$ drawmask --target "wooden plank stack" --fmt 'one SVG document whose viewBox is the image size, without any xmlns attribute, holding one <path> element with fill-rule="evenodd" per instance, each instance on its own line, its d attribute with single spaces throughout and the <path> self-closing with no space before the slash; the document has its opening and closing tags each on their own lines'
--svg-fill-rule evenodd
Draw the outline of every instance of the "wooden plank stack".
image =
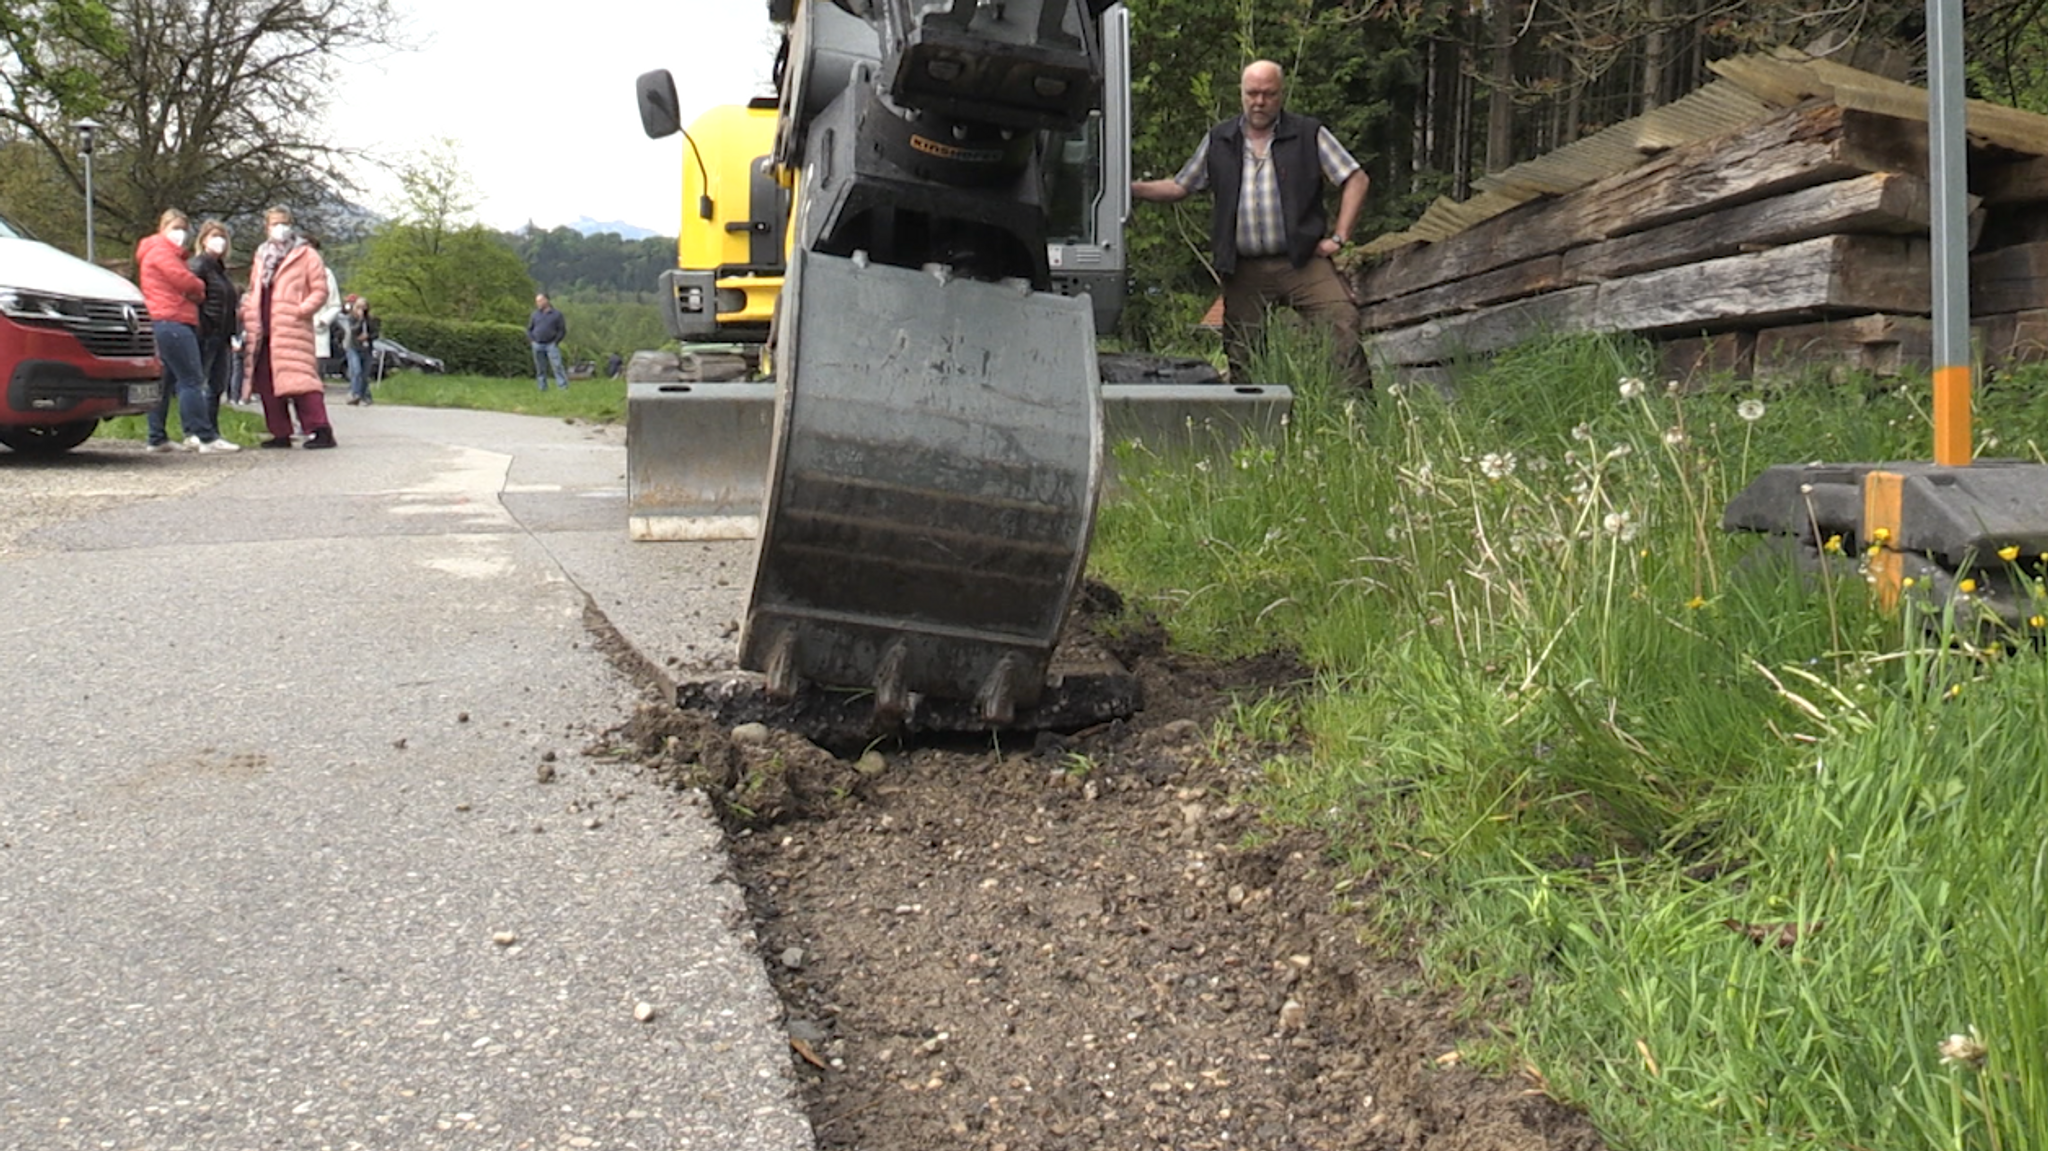
<svg viewBox="0 0 2048 1151">
<path fill-rule="evenodd" d="M 1637 332 L 1659 341 L 1667 375 L 1689 379 L 1712 371 L 1779 376 L 1826 365 L 1893 374 L 1932 359 L 1926 97 L 1920 89 L 1790 53 L 1721 62 L 1722 81 L 1753 97 L 1760 116 L 1685 143 L 1641 149 L 1638 164 L 1589 169 L 1575 188 L 1536 195 L 1513 169 L 1493 177 L 1486 210 L 1435 214 L 1457 220 L 1456 230 L 1427 241 L 1410 232 L 1375 246 L 1386 257 L 1355 278 L 1370 354 L 1392 380 L 1435 381 L 1460 357 L 1488 354 L 1544 332 Z M 1972 312 L 1987 367 L 2048 357 L 2048 118 L 1972 101 L 1966 117 L 1971 140 Z M 1560 164 L 1537 159 L 1546 186 L 1557 187 Z"/>
</svg>

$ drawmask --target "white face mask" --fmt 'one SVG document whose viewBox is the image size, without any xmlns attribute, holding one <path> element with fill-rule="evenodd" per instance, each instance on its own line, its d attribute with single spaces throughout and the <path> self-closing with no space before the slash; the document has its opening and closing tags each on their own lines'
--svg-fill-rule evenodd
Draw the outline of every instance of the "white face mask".
<svg viewBox="0 0 2048 1151">
<path fill-rule="evenodd" d="M 271 240 L 278 243 L 284 243 L 292 237 L 292 225 L 285 223 L 272 224 L 269 230 L 269 235 Z"/>
<path fill-rule="evenodd" d="M 189 233 L 183 228 L 174 227 L 166 231 L 165 235 L 173 244 L 180 248 L 184 247 Z"/>
<path fill-rule="evenodd" d="M 224 255 L 229 245 L 226 237 L 219 235 L 214 235 L 207 238 L 205 242 L 205 247 L 208 252 L 216 256 Z"/>
</svg>

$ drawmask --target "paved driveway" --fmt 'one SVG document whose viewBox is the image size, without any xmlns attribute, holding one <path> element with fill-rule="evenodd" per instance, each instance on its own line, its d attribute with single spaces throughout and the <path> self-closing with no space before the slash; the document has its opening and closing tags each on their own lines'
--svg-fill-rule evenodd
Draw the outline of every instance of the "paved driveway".
<svg viewBox="0 0 2048 1151">
<path fill-rule="evenodd" d="M 624 536 L 624 451 L 618 431 L 522 417 L 381 407 L 339 413 L 340 450 L 155 456 L 112 442 L 51 463 L 0 453 L 0 1148 L 801 1148 L 811 1140 L 787 1081 L 788 1052 L 714 824 L 702 807 L 637 775 L 632 760 L 590 754 L 645 695 L 597 649 L 585 615 L 594 606 L 657 668 L 725 663 L 750 561 L 744 545 L 630 545 Z"/>
</svg>

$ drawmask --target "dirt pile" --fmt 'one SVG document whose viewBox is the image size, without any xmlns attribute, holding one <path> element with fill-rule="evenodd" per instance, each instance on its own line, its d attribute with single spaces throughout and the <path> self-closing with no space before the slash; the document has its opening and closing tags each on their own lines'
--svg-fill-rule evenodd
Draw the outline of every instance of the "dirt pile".
<svg viewBox="0 0 2048 1151">
<path fill-rule="evenodd" d="M 822 1148 L 924 1149 L 1271 1148 L 1427 1148 L 1433 1151 L 1592 1151 L 1602 1144 L 1581 1117 L 1546 1098 L 1531 1081 L 1487 1080 L 1449 1058 L 1460 1036 L 1443 999 L 1423 992 L 1414 968 L 1369 953 L 1331 896 L 1338 877 L 1310 838 L 1268 834 L 1242 796 L 1256 778 L 1253 754 L 1211 745 L 1211 724 L 1232 696 L 1290 690 L 1301 670 L 1284 657 L 1214 667 L 1174 657 L 1151 629 L 1105 641 L 1143 678 L 1147 711 L 1070 737 L 1041 736 L 1030 746 L 884 747 L 849 763 L 783 731 L 726 728 L 699 713 L 648 710 L 636 726 L 641 749 L 715 794 L 734 830 L 734 853 L 759 921 L 765 959 L 787 1005 L 792 1058 Z"/>
</svg>

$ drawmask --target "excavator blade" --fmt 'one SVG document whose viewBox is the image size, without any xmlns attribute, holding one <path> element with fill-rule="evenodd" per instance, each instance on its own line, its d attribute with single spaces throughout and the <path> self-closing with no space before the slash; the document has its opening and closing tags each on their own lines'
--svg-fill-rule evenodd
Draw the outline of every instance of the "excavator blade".
<svg viewBox="0 0 2048 1151">
<path fill-rule="evenodd" d="M 766 465 L 770 450 L 776 391 L 775 383 L 635 383 L 628 384 L 628 508 L 630 536 L 637 541 L 691 541 L 753 538 L 758 535 Z"/>
<path fill-rule="evenodd" d="M 777 354 L 781 386 L 754 583 L 741 644 L 741 666 L 766 674 L 770 693 L 789 696 L 804 683 L 872 689 L 880 717 L 902 716 L 913 694 L 974 701 L 984 719 L 998 724 L 1038 699 L 1058 633 L 1083 569 L 1102 478 L 1102 416 L 1089 302 L 1032 290 L 1020 281 L 986 283 L 799 250 L 791 261 Z"/>
</svg>

